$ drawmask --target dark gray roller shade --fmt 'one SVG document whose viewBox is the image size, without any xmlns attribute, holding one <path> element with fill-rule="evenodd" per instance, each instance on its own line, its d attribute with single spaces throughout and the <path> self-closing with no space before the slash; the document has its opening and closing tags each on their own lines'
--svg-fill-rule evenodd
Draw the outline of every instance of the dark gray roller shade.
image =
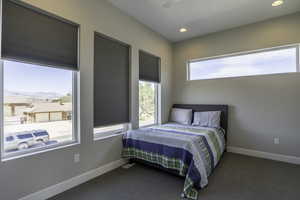
<svg viewBox="0 0 300 200">
<path fill-rule="evenodd" d="M 139 79 L 145 81 L 149 81 L 159 83 L 160 81 L 160 58 L 152 55 L 143 51 L 139 51 Z"/>
<path fill-rule="evenodd" d="M 2 58 L 7 59 L 44 65 L 60 68 L 64 68 L 74 70 L 78 70 L 78 33 L 79 25 L 73 23 L 45 12 L 21 2 L 17 2 L 12 0 L 3 0 L 2 15 L 3 15 L 2 24 L 2 49 L 1 54 Z"/>
<path fill-rule="evenodd" d="M 94 50 L 94 127 L 119 124 L 124 123 L 128 123 L 130 119 L 129 112 L 129 84 L 130 48 L 128 45 L 99 34 L 100 33 L 95 33 Z"/>
</svg>

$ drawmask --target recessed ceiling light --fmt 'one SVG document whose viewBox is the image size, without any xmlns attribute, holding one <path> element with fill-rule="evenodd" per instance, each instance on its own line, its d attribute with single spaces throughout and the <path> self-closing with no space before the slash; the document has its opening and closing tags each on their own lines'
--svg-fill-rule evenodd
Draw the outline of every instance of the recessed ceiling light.
<svg viewBox="0 0 300 200">
<path fill-rule="evenodd" d="M 273 2 L 272 5 L 274 7 L 276 7 L 281 5 L 285 2 L 282 0 L 277 0 Z"/>
<path fill-rule="evenodd" d="M 182 32 L 187 32 L 187 29 L 185 28 L 180 28 L 179 32 L 184 33 Z"/>
</svg>

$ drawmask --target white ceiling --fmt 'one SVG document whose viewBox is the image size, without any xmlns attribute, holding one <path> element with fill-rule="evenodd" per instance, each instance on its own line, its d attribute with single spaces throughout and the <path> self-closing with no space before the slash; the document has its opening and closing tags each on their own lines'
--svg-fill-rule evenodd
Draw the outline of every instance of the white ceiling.
<svg viewBox="0 0 300 200">
<path fill-rule="evenodd" d="M 300 0 L 285 0 L 285 2 L 282 6 L 276 7 L 272 7 L 271 5 L 274 0 L 107 0 L 111 3 L 129 15 L 135 18 L 155 31 L 159 33 L 169 40 L 175 42 L 210 33 L 228 29 L 235 27 L 260 21 L 300 11 Z M 189 31 L 183 34 L 177 31 L 182 27 L 186 27 Z"/>
</svg>

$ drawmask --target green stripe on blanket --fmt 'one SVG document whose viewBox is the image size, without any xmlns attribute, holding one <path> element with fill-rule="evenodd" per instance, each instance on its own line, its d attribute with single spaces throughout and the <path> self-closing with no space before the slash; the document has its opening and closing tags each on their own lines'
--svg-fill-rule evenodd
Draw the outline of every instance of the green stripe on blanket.
<svg viewBox="0 0 300 200">
<path fill-rule="evenodd" d="M 188 167 L 188 166 L 181 161 L 181 160 L 173 158 L 171 158 L 155 153 L 148 152 L 144 151 L 134 148 L 124 148 L 122 152 L 122 156 L 125 158 L 134 158 L 146 161 L 151 163 L 156 164 L 168 169 L 172 169 L 178 171 L 179 175 L 185 177 L 187 173 Z M 184 185 L 183 196 L 192 199 L 197 199 L 198 195 L 198 191 L 193 187 L 194 184 L 192 180 L 188 177 L 186 177 Z"/>
<path fill-rule="evenodd" d="M 124 148 L 122 152 L 122 156 L 126 158 L 136 158 L 147 161 L 152 163 L 157 164 L 164 167 L 168 169 L 172 169 L 178 171 L 180 176 L 185 176 L 188 168 L 188 166 L 184 164 L 181 160 L 173 158 L 171 158 L 155 153 L 143 151 L 135 148 Z"/>
</svg>

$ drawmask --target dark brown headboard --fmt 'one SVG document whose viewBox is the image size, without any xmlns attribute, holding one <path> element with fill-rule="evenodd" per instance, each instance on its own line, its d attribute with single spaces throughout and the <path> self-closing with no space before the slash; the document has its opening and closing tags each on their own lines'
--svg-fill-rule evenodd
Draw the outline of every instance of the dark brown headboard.
<svg viewBox="0 0 300 200">
<path fill-rule="evenodd" d="M 196 104 L 175 104 L 174 103 L 173 108 L 191 109 L 193 110 L 193 114 L 198 111 L 198 112 L 209 111 L 221 111 L 221 127 L 226 131 L 226 135 L 227 135 L 228 125 L 228 105 L 214 105 Z"/>
</svg>

